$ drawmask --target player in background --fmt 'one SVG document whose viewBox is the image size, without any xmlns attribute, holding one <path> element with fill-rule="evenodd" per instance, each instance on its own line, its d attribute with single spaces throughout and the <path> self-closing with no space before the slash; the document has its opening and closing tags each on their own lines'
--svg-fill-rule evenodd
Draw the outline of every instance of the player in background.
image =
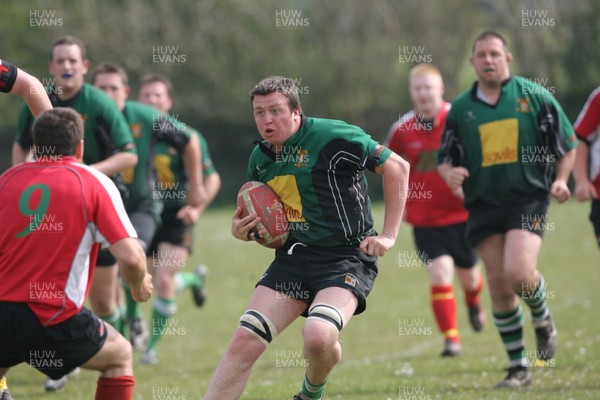
<svg viewBox="0 0 600 400">
<path fill-rule="evenodd" d="M 37 117 L 41 112 L 52 109 L 52 105 L 42 84 L 38 79 L 8 62 L 0 59 L 0 92 L 4 93 L 8 93 L 21 96 L 25 101 L 33 116 Z M 0 400 L 12 400 L 7 384 L 6 376 L 0 377 Z"/>
<path fill-rule="evenodd" d="M 600 86 L 592 92 L 588 98 L 575 123 L 574 128 L 580 140 L 577 149 L 575 162 L 573 171 L 575 182 L 575 196 L 578 201 L 586 201 L 591 200 L 591 210 L 589 218 L 593 226 L 598 245 L 600 246 L 600 201 L 597 194 L 600 193 Z"/>
<path fill-rule="evenodd" d="M 360 128 L 341 121 L 307 117 L 303 115 L 296 86 L 290 78 L 273 76 L 264 79 L 251 90 L 250 96 L 256 126 L 263 140 L 253 149 L 248 165 L 248 179 L 267 183 L 283 201 L 289 223 L 290 235 L 286 245 L 276 251 L 274 260 L 257 284 L 247 309 L 240 319 L 240 324 L 213 375 L 204 399 L 238 399 L 242 394 L 254 364 L 274 338 L 301 315 L 307 316 L 303 326 L 304 353 L 307 365 L 301 391 L 293 399 L 322 399 L 327 379 L 342 355 L 339 333 L 350 321 L 353 315 L 362 313 L 377 274 L 377 259 L 394 246 L 402 218 L 408 186 L 409 164 L 399 156 L 376 142 Z M 385 211 L 382 234 L 375 232 L 364 172 L 366 168 L 383 176 Z M 253 230 L 261 219 L 254 213 L 242 219 L 239 206 L 232 217 L 232 234 L 237 240 L 250 241 L 257 238 Z M 280 154 L 292 155 L 283 161 Z M 292 286 L 298 290 L 284 290 Z"/>
<path fill-rule="evenodd" d="M 92 84 L 104 91 L 116 104 L 123 114 L 133 135 L 139 158 L 136 167 L 126 169 L 123 173 L 123 183 L 127 189 L 128 195 L 124 202 L 126 210 L 139 237 L 140 243 L 146 252 L 149 248 L 155 233 L 160 211 L 155 208 L 156 203 L 152 198 L 152 191 L 156 184 L 154 165 L 154 156 L 157 143 L 162 143 L 174 149 L 183 161 L 187 182 L 187 201 L 189 205 L 196 207 L 202 206 L 204 195 L 203 191 L 199 145 L 197 136 L 188 131 L 179 128 L 168 120 L 165 115 L 154 108 L 136 101 L 128 100 L 130 90 L 126 71 L 115 63 L 100 63 L 92 73 Z M 148 333 L 138 303 L 134 300 L 128 287 L 124 284 L 124 289 L 127 308 L 127 318 L 130 340 L 135 351 L 145 349 Z M 116 280 L 111 284 L 119 285 Z"/>
<path fill-rule="evenodd" d="M 441 74 L 437 67 L 430 64 L 419 64 L 409 71 L 409 90 L 414 109 L 400 118 L 392 127 L 388 135 L 387 147 L 398 154 L 410 163 L 409 189 L 406 207 L 406 219 L 413 227 L 413 233 L 418 254 L 426 266 L 431 284 L 431 303 L 436 322 L 445 339 L 442 356 L 457 356 L 462 351 L 457 321 L 456 302 L 453 289 L 454 266 L 464 292 L 471 326 L 477 332 L 481 331 L 485 322 L 485 313 L 481 307 L 479 295 L 482 289 L 483 282 L 475 251 L 468 245 L 466 235 L 466 222 L 468 215 L 461 198 L 454 196 L 437 172 L 436 153 L 438 149 L 450 104 L 443 100 L 444 87 Z"/>
<path fill-rule="evenodd" d="M 136 234 L 126 214 L 117 188 L 106 176 L 95 169 L 80 163 L 84 149 L 83 119 L 73 109 L 58 108 L 41 113 L 33 125 L 33 136 L 36 158 L 33 162 L 17 165 L 0 176 L 0 220 L 4 221 L 0 234 L 0 305 L 0 379 L 13 366 L 25 362 L 56 380 L 79 366 L 101 372 L 97 385 L 96 399 L 128 400 L 133 398 L 134 379 L 130 344 L 111 326 L 106 324 L 83 306 L 89 290 L 95 265 L 95 257 L 100 245 L 107 247 L 118 259 L 122 275 L 132 288 L 133 296 L 139 301 L 148 301 L 152 292 L 152 280 L 146 269 L 145 255 L 136 238 Z"/>
<path fill-rule="evenodd" d="M 105 93 L 89 84 L 84 82 L 89 66 L 84 42 L 72 36 L 64 36 L 54 42 L 50 52 L 49 70 L 54 79 L 54 85 L 46 88 L 53 106 L 71 107 L 81 115 L 85 122 L 85 149 L 83 162 L 112 178 L 123 188 L 120 182 L 120 175 L 125 169 L 136 166 L 138 157 L 130 130 L 123 116 L 114 103 Z M 97 267 L 90 292 L 90 299 L 92 311 L 121 331 L 120 314 L 115 302 L 116 288 L 110 284 L 116 279 L 118 271 L 115 258 L 107 250 L 101 250 L 98 256 Z M 32 145 L 31 128 L 34 118 L 25 106 L 20 115 L 17 137 L 13 147 L 13 165 L 23 161 L 29 153 Z M 49 391 L 59 390 L 67 382 L 65 377 L 57 381 L 47 380 L 45 389 Z"/>
<path fill-rule="evenodd" d="M 221 184 L 220 177 L 213 165 L 206 141 L 199 132 L 180 122 L 169 114 L 172 104 L 172 83 L 162 75 L 151 74 L 143 77 L 140 84 L 138 101 L 153 106 L 179 126 L 183 126 L 200 140 L 203 182 L 207 199 L 199 206 L 193 206 L 186 200 L 185 191 L 189 183 L 182 159 L 171 147 L 164 143 L 157 143 L 154 162 L 158 180 L 158 188 L 152 194 L 165 205 L 161 215 L 161 224 L 158 228 L 148 254 L 157 289 L 157 297 L 154 302 L 151 327 L 167 327 L 168 319 L 177 312 L 176 293 L 187 288 L 191 288 L 194 300 L 197 306 L 202 306 L 205 300 L 205 282 L 207 271 L 206 266 L 200 265 L 192 272 L 178 271 L 185 266 L 192 251 L 194 236 L 194 228 L 197 220 L 219 191 Z M 158 363 L 157 351 L 164 329 L 151 329 L 151 337 L 147 348 L 141 361 L 146 364 L 154 364 Z"/>
<path fill-rule="evenodd" d="M 473 86 L 455 99 L 448 114 L 438 159 L 438 171 L 453 192 L 464 197 L 469 216 L 467 223 L 467 234 L 470 244 L 476 248 L 485 265 L 495 322 L 510 360 L 507 377 L 499 383 L 497 387 L 517 387 L 530 385 L 532 380 L 524 345 L 522 299 L 530 309 L 537 343 L 536 358 L 543 361 L 553 359 L 558 345 L 557 332 L 547 302 L 547 284 L 538 270 L 538 258 L 544 232 L 547 228 L 547 209 L 550 195 L 562 203 L 571 196 L 567 183 L 575 157 L 576 136 L 570 123 L 556 99 L 545 88 L 521 77 L 511 75 L 509 67 L 512 57 L 502 36 L 492 30 L 481 34 L 475 39 L 470 60 L 478 79 Z"/>
</svg>

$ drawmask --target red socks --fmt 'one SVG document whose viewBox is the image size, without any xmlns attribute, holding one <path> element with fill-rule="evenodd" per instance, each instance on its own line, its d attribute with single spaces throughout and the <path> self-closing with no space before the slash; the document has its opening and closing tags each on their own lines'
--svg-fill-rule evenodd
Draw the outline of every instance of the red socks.
<svg viewBox="0 0 600 400">
<path fill-rule="evenodd" d="M 476 289 L 472 291 L 469 291 L 465 290 L 465 300 L 468 306 L 478 305 L 479 303 L 479 295 L 482 290 L 483 286 L 483 279 L 480 275 L 480 280 L 478 285 Z"/>
<path fill-rule="evenodd" d="M 135 379 L 133 376 L 120 376 L 113 378 L 106 378 L 100 377 L 98 380 L 95 400 L 132 400 L 133 396 Z"/>
<path fill-rule="evenodd" d="M 446 338 L 447 339 L 456 342 L 460 342 L 459 333 L 457 327 L 457 321 L 456 302 L 453 291 L 452 285 L 439 285 L 431 287 L 431 301 L 434 315 L 439 328 Z"/>
</svg>

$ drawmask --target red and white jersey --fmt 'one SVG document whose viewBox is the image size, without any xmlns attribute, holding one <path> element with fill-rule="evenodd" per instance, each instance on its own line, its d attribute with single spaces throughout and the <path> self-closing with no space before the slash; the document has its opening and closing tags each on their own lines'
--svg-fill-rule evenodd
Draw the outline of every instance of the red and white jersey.
<svg viewBox="0 0 600 400">
<path fill-rule="evenodd" d="M 73 157 L 45 156 L 54 159 L 20 164 L 6 171 L 0 178 L 0 301 L 26 303 L 36 315 L 43 326 L 52 326 L 70 318 L 81 310 L 91 284 L 96 257 L 100 244 L 105 247 L 127 237 L 138 237 L 126 213 L 118 190 L 108 177 L 94 169 L 78 162 Z"/>
<path fill-rule="evenodd" d="M 414 110 L 401 117 L 390 129 L 387 140 L 387 147 L 408 161 L 411 166 L 409 178 L 409 188 L 406 206 L 406 221 L 416 227 L 440 227 L 465 222 L 468 217 L 468 213 L 463 204 L 463 200 L 453 195 L 450 190 L 437 171 L 437 154 L 450 105 L 445 101 L 440 110 L 433 120 L 425 120 L 422 115 L 418 115 Z"/>
<path fill-rule="evenodd" d="M 590 157 L 589 162 L 590 167 L 589 176 L 594 185 L 596 190 L 600 192 L 600 87 L 597 87 L 591 94 L 587 100 L 574 125 L 577 136 L 589 144 L 589 153 Z"/>
</svg>

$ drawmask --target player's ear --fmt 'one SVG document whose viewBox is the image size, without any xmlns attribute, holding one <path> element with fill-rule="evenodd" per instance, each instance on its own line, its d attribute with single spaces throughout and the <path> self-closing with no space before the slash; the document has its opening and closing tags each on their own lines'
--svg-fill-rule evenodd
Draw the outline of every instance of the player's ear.
<svg viewBox="0 0 600 400">
<path fill-rule="evenodd" d="M 125 93 L 125 98 L 128 99 L 131 92 L 131 90 L 130 86 L 126 85 L 125 85 L 124 89 Z"/>
<path fill-rule="evenodd" d="M 506 58 L 508 63 L 512 62 L 513 58 L 513 57 L 512 53 L 508 52 L 507 53 Z"/>
<path fill-rule="evenodd" d="M 76 152 L 75 156 L 76 158 L 79 162 L 83 162 L 84 146 L 84 139 L 80 140 L 76 147 Z"/>
</svg>

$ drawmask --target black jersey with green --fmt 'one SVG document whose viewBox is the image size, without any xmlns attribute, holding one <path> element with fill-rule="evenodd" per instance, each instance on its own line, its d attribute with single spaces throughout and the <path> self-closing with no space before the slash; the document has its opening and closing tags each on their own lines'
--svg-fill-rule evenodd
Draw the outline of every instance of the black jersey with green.
<svg viewBox="0 0 600 400">
<path fill-rule="evenodd" d="M 365 237 L 375 235 L 366 178 L 364 174 L 365 168 L 373 171 L 390 157 L 391 151 L 375 141 L 360 128 L 341 121 L 303 117 L 300 129 L 279 148 L 275 149 L 265 142 L 260 142 L 252 152 L 248 167 L 248 179 L 265 183 L 274 190 L 283 202 L 290 232 L 290 240 L 321 247 L 352 246 L 356 248 Z"/>
<path fill-rule="evenodd" d="M 185 164 L 182 157 L 173 146 L 166 142 L 159 142 L 156 146 L 156 150 L 154 158 L 154 165 L 158 179 L 157 190 L 154 197 L 162 200 L 165 210 L 179 209 L 187 203 L 187 176 L 185 170 Z M 176 126 L 180 127 L 189 135 L 196 134 L 199 140 L 201 156 L 201 163 L 202 173 L 204 177 L 217 172 L 212 161 L 206 140 L 200 132 L 179 121 L 175 120 Z"/>
<path fill-rule="evenodd" d="M 64 101 L 60 100 L 54 87 L 46 87 L 49 97 L 54 107 L 71 107 L 80 114 L 84 121 L 84 154 L 83 159 L 84 163 L 90 165 L 101 161 L 118 152 L 129 152 L 137 154 L 132 136 L 124 117 L 114 102 L 104 92 L 85 82 L 80 91 L 71 99 Z M 33 146 L 31 128 L 35 119 L 25 103 L 19 118 L 19 126 L 16 141 L 24 150 L 28 150 Z"/>
<path fill-rule="evenodd" d="M 456 98 L 448 115 L 437 162 L 466 167 L 470 172 L 463 185 L 466 206 L 479 203 L 495 206 L 526 196 L 536 195 L 547 196 L 556 171 L 556 164 L 566 153 L 577 145 L 577 140 L 572 126 L 558 102 L 547 89 L 525 78 L 514 76 L 503 82 L 500 97 L 494 106 L 481 100 L 478 95 L 477 83 Z"/>
<path fill-rule="evenodd" d="M 149 106 L 135 101 L 127 100 L 123 113 L 132 133 L 138 154 L 138 162 L 136 166 L 126 169 L 123 173 L 123 183 L 127 186 L 129 195 L 124 201 L 125 207 L 128 213 L 140 210 L 152 210 L 153 206 L 151 190 L 155 184 L 154 169 L 154 150 L 157 143 L 163 143 L 171 147 L 179 154 L 183 153 L 185 147 L 189 142 L 191 133 L 186 130 L 176 121 L 171 121 L 168 116 Z"/>
</svg>

